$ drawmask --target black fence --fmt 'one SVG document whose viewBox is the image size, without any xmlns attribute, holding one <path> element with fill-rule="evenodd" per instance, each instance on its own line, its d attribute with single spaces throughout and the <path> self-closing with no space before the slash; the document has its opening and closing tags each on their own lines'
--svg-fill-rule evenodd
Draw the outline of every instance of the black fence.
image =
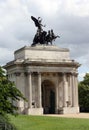
<svg viewBox="0 0 89 130">
<path fill-rule="evenodd" d="M 0 123 L 0 130 L 6 130 L 6 124 L 4 123 Z"/>
<path fill-rule="evenodd" d="M 89 107 L 80 107 L 80 112 L 87 112 L 85 113 L 89 112 Z"/>
<path fill-rule="evenodd" d="M 13 128 L 9 123 L 8 125 L 5 123 L 0 123 L 0 130 L 13 130 Z"/>
</svg>

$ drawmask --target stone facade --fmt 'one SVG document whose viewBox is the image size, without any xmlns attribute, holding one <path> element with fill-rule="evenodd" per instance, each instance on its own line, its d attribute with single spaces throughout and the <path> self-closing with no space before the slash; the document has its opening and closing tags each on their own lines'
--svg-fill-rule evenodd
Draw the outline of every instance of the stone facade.
<svg viewBox="0 0 89 130">
<path fill-rule="evenodd" d="M 76 61 L 70 59 L 69 52 L 69 50 L 65 48 L 60 48 L 56 46 L 51 45 L 46 46 L 42 45 L 38 45 L 33 47 L 27 46 L 26 46 L 14 52 L 14 60 L 10 62 L 5 65 L 5 68 L 7 71 L 8 78 L 12 81 L 15 82 L 16 86 L 24 95 L 28 100 L 28 102 L 24 102 L 23 99 L 16 103 L 19 108 L 19 112 L 22 113 L 33 115 L 52 114 L 56 114 L 54 113 L 60 114 L 60 113 L 64 114 L 69 113 L 79 113 L 78 98 L 78 86 L 77 75 L 78 77 L 77 68 L 80 66 L 78 62 L 74 62 Z"/>
</svg>

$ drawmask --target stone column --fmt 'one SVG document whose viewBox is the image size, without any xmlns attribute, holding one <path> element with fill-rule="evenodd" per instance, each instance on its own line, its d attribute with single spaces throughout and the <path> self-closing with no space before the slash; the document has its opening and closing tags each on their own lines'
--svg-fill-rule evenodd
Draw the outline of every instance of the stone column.
<svg viewBox="0 0 89 130">
<path fill-rule="evenodd" d="M 59 91 L 58 87 L 59 87 L 57 84 L 56 89 L 56 113 L 58 113 L 58 109 L 59 105 L 58 98 L 59 94 L 58 96 Z"/>
<path fill-rule="evenodd" d="M 75 88 L 76 90 L 75 85 L 76 87 L 75 78 L 75 73 L 72 73 L 72 106 L 75 107 L 76 105 L 76 94 L 75 93 L 76 91 Z"/>
<path fill-rule="evenodd" d="M 19 72 L 15 72 L 14 74 L 16 77 L 16 84 L 17 90 L 18 88 L 21 92 L 21 88 L 19 87 L 21 87 L 20 82 L 20 77 L 21 73 Z M 21 112 L 21 102 L 20 99 L 17 103 L 17 105 L 19 109 L 18 108 L 20 114 Z"/>
<path fill-rule="evenodd" d="M 42 108 L 42 97 L 41 84 L 41 73 L 38 73 L 38 102 L 39 108 Z"/>
<path fill-rule="evenodd" d="M 72 106 L 72 92 L 73 94 L 72 87 L 72 76 L 70 72 L 69 81 L 69 94 L 70 98 L 69 101 L 69 105 Z"/>
<path fill-rule="evenodd" d="M 31 108 L 32 108 L 32 77 L 31 73 L 28 73 L 28 107 Z"/>
<path fill-rule="evenodd" d="M 63 75 L 63 106 L 66 107 L 67 107 L 68 97 L 68 83 L 66 78 L 66 74 L 64 72 Z"/>
<path fill-rule="evenodd" d="M 78 106 L 78 79 L 77 78 L 78 74 L 76 72 L 75 74 L 75 94 L 76 98 L 75 96 L 76 100 L 75 104 L 76 103 L 75 105 Z"/>
</svg>

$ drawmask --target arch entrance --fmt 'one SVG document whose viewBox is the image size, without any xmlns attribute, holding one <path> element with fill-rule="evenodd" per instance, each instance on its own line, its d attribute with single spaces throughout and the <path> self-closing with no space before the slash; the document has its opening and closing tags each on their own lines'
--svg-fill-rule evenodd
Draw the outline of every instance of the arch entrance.
<svg viewBox="0 0 89 130">
<path fill-rule="evenodd" d="M 55 112 L 55 88 L 54 84 L 50 81 L 48 80 L 46 80 L 42 82 L 42 105 L 44 112 L 44 114 L 54 114 Z"/>
</svg>

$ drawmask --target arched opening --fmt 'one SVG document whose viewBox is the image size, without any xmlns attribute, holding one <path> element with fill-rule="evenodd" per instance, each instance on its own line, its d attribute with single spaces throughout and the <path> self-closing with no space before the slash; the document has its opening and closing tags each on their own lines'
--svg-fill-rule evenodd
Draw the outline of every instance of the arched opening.
<svg viewBox="0 0 89 130">
<path fill-rule="evenodd" d="M 55 112 L 55 88 L 54 84 L 50 81 L 48 80 L 46 80 L 42 82 L 42 106 L 44 110 L 44 114 L 54 114 Z"/>
</svg>

